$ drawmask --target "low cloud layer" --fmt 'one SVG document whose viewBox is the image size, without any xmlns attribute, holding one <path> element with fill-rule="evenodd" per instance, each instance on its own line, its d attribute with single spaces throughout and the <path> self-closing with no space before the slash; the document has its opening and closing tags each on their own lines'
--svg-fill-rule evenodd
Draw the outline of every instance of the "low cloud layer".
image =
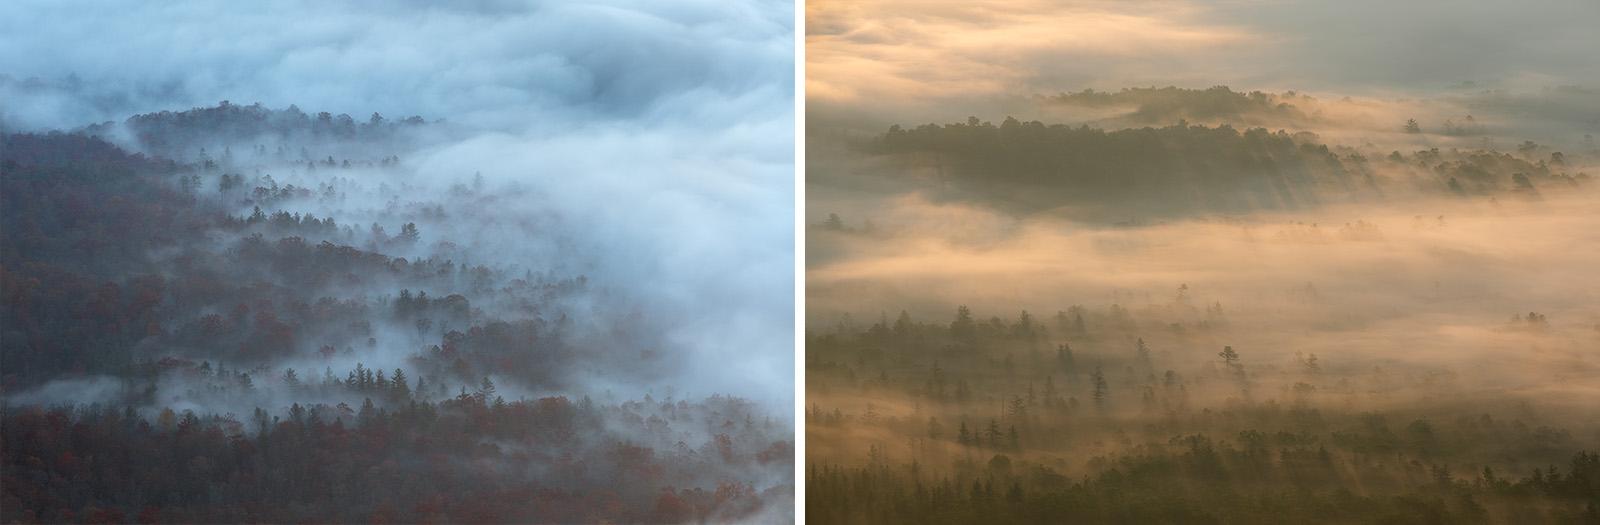
<svg viewBox="0 0 1600 525">
<path fill-rule="evenodd" d="M 1159 358 L 1204 367 L 1225 344 L 1253 354 L 1260 364 L 1294 370 L 1297 355 L 1314 354 L 1338 374 L 1360 375 L 1377 367 L 1399 375 L 1444 374 L 1470 388 L 1523 392 L 1562 407 L 1594 393 L 1587 380 L 1596 370 L 1591 349 L 1600 338 L 1600 284 L 1588 269 L 1600 263 L 1592 254 L 1572 248 L 1600 242 L 1586 225 L 1595 223 L 1593 192 L 1578 192 L 1534 202 L 1485 202 L 1414 198 L 1407 203 L 1338 205 L 1302 213 L 1260 213 L 1245 217 L 1207 217 L 1136 226 L 1111 227 L 1043 216 L 1020 218 L 969 204 L 931 202 L 913 193 L 846 210 L 849 226 L 872 220 L 872 232 L 812 230 L 808 235 L 807 328 L 812 334 L 853 333 L 905 311 L 917 322 L 949 324 L 958 306 L 968 306 L 981 323 L 993 316 L 1010 325 L 1025 310 L 1058 341 L 1068 334 L 1056 313 L 1086 307 L 1093 324 L 1132 335 L 1086 343 L 1090 350 L 1129 348 L 1135 335 L 1164 350 Z"/>
<path fill-rule="evenodd" d="M 227 6 L 198 2 L 87 7 L 73 2 L 12 2 L 5 7 L 3 60 L 6 64 L 7 126 L 13 128 L 65 127 L 124 118 L 132 114 L 213 104 L 220 100 L 283 107 L 293 104 L 361 117 L 374 112 L 392 116 L 417 114 L 509 131 L 555 131 L 593 120 L 691 120 L 701 126 L 724 126 L 749 120 L 752 110 L 766 118 L 778 118 L 792 93 L 792 4 L 785 2 L 679 2 L 668 4 L 629 2 L 578 5 L 523 2 L 477 2 L 448 6 L 361 3 L 332 5 L 291 1 Z M 766 104 L 730 104 L 755 97 Z"/>
<path fill-rule="evenodd" d="M 823 126 L 847 126 L 865 119 L 877 124 L 955 120 L 970 114 L 988 115 L 1003 97 L 1078 90 L 1171 85 L 1193 88 L 1228 85 L 1238 88 L 1389 98 L 1461 90 L 1505 89 L 1524 92 L 1562 85 L 1596 85 L 1600 73 L 1586 51 L 1597 43 L 1588 26 L 1600 13 L 1592 3 L 1577 1 L 1552 2 L 1536 8 L 1511 4 L 1427 2 L 1403 4 L 1360 2 L 1323 6 L 1278 2 L 1212 3 L 1156 0 L 1139 2 L 1077 2 L 1065 6 L 1028 1 L 934 6 L 901 2 L 814 2 L 807 5 L 807 96 L 810 121 Z"/>
<path fill-rule="evenodd" d="M 686 357 L 670 383 L 693 395 L 732 394 L 756 399 L 766 408 L 788 412 L 792 400 L 793 156 L 793 4 L 788 2 L 620 2 L 581 5 L 522 2 L 324 4 L 293 2 L 225 6 L 198 2 L 104 6 L 51 2 L 8 2 L 0 19 L 0 63 L 5 63 L 0 121 L 8 132 L 70 129 L 142 114 L 230 102 L 348 114 L 361 123 L 375 112 L 391 120 L 413 115 L 448 122 L 448 133 L 418 141 L 420 150 L 336 152 L 341 158 L 398 154 L 402 160 L 380 173 L 358 173 L 344 203 L 297 205 L 345 224 L 393 223 L 410 203 L 431 201 L 481 174 L 483 184 L 503 197 L 450 211 L 444 221 L 418 220 L 423 247 L 446 241 L 464 248 L 457 256 L 477 264 L 586 275 L 592 282 L 661 317 L 665 349 Z M 276 162 L 254 164 L 255 173 L 313 188 L 324 179 Z M 206 146 L 215 158 L 227 147 L 243 156 L 258 144 L 217 142 Z M 149 151 L 128 133 L 113 133 L 112 140 L 133 151 Z M 195 161 L 193 148 L 179 161 Z"/>
<path fill-rule="evenodd" d="M 1216 495 L 1265 503 L 1293 485 L 1295 504 L 1360 495 L 1362 511 L 1408 520 L 1418 508 L 1382 509 L 1383 502 L 1480 494 L 1463 514 L 1525 517 L 1534 508 L 1491 488 L 1493 472 L 1525 472 L 1600 443 L 1594 412 L 1600 259 L 1578 248 L 1594 244 L 1600 72 L 1592 63 L 1594 5 L 1578 2 L 1524 5 L 1356 2 L 1325 6 L 1273 1 L 1000 2 L 937 5 L 890 0 L 807 4 L 806 411 L 809 513 L 838 522 L 893 514 L 924 521 L 953 516 L 1004 521 L 1055 513 L 1095 514 L 1083 502 L 1128 505 L 1097 515 L 1158 521 L 1247 521 L 1284 508 L 1275 504 L 1218 511 Z M 913 491 L 957 496 L 927 513 L 892 501 Z M 1326 474 L 1310 481 L 1296 458 L 1315 459 Z"/>
</svg>

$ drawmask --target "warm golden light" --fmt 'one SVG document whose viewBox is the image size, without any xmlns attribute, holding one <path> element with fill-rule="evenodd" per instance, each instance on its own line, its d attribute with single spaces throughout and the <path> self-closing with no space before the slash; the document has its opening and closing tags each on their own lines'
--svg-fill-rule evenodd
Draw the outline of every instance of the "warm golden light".
<svg viewBox="0 0 1600 525">
<path fill-rule="evenodd" d="M 823 522 L 1082 522 L 1419 521 L 1580 521 L 1600 500 L 1579 494 L 1600 466 L 1600 249 L 1600 204 L 1595 175 L 1600 172 L 1600 77 L 1577 49 L 1600 47 L 1596 34 L 1565 18 L 1596 18 L 1593 3 L 1561 2 L 1545 11 L 1487 3 L 1266 2 L 820 2 L 807 5 L 806 518 Z M 1508 27 L 1545 27 L 1536 37 Z"/>
</svg>

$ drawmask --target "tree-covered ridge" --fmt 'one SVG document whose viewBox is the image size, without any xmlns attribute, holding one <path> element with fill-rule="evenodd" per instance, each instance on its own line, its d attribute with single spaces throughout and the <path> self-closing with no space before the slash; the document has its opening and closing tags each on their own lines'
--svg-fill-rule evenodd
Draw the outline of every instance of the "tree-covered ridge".
<svg viewBox="0 0 1600 525">
<path fill-rule="evenodd" d="M 8 390 L 34 386 L 70 370 L 89 374 L 117 369 L 131 362 L 127 348 L 146 335 L 146 328 L 159 320 L 156 308 L 163 299 L 165 281 L 146 256 L 147 251 L 175 245 L 177 234 L 194 232 L 204 220 L 186 208 L 191 200 L 163 182 L 164 165 L 131 155 L 99 139 L 59 133 L 48 135 L 9 135 L 4 138 L 0 191 L 0 290 L 4 297 L 5 315 L 0 320 L 0 361 L 6 363 L 0 386 Z"/>
<path fill-rule="evenodd" d="M 1103 92 L 1087 89 L 1077 92 L 1066 92 L 1042 98 L 1045 103 L 1093 108 L 1134 108 L 1127 117 L 1150 124 L 1173 122 L 1182 119 L 1204 122 L 1259 123 L 1304 120 L 1309 117 L 1295 103 L 1310 98 L 1291 92 L 1282 95 L 1253 91 L 1247 93 L 1232 91 L 1228 86 L 1216 86 L 1203 90 L 1172 87 L 1124 88 L 1116 92 Z"/>
<path fill-rule="evenodd" d="M 139 153 L 129 154 L 120 148 L 98 137 L 74 133 L 51 132 L 43 134 L 6 134 L 0 137 L 0 151 L 4 151 L 4 160 L 8 162 L 8 171 L 25 168 L 74 165 L 105 170 L 125 170 L 129 173 L 148 175 L 171 169 L 170 165 L 150 159 Z"/>
<path fill-rule="evenodd" d="M 438 257 L 397 258 L 375 251 L 417 243 L 415 224 L 399 224 L 400 235 L 390 238 L 380 228 L 359 232 L 334 221 L 280 211 L 248 217 L 230 217 L 198 193 L 273 202 L 272 191 L 243 192 L 241 188 L 201 188 L 193 165 L 173 172 L 93 138 L 58 133 L 47 137 L 20 135 L 8 137 L 3 211 L 7 232 L 0 247 L 0 274 L 6 281 L 5 349 L 6 373 L 0 382 L 12 389 L 35 386 L 65 373 L 114 373 L 149 353 L 174 352 L 198 359 L 236 359 L 252 364 L 277 358 L 310 356 L 315 348 L 345 341 L 368 341 L 388 324 L 417 335 L 406 345 L 431 339 L 454 359 L 473 357 L 477 352 L 454 353 L 455 347 L 488 349 L 465 334 L 520 333 L 517 340 L 538 341 L 539 352 L 500 350 L 522 360 L 551 358 L 564 345 L 560 327 L 569 322 L 558 300 L 582 288 L 586 279 L 466 264 Z M 32 160 L 31 149 L 57 147 L 77 151 L 84 144 L 98 144 L 89 150 L 115 152 L 97 156 L 86 155 L 66 163 L 18 164 L 9 154 Z M 517 305 L 517 316 L 504 319 L 487 315 L 467 298 Z M 558 359 L 525 368 L 551 380 L 562 377 Z M 455 366 L 464 370 L 510 365 L 510 360 Z M 223 235 L 213 247 L 193 241 L 209 232 Z M 153 259 L 151 252 L 177 252 L 170 260 Z M 430 296 L 413 288 L 460 291 Z M 386 289 L 383 295 L 367 297 L 374 287 Z M 541 308 L 555 314 L 554 320 L 541 318 Z M 369 250 L 348 245 L 364 241 Z"/>
<path fill-rule="evenodd" d="M 198 157 L 202 148 L 212 148 L 209 157 L 221 161 L 225 145 L 247 145 L 265 150 L 271 144 L 271 153 L 279 157 L 300 158 L 301 150 L 289 151 L 287 144 L 337 144 L 343 148 L 384 144 L 394 147 L 398 140 L 409 139 L 407 133 L 427 127 L 428 123 L 418 115 L 392 121 L 376 113 L 359 121 L 347 114 L 332 115 L 328 111 L 309 115 L 294 105 L 280 110 L 269 109 L 259 103 L 243 106 L 223 101 L 214 107 L 199 107 L 183 111 L 165 111 L 131 116 L 122 123 L 108 122 L 82 127 L 76 133 L 88 136 L 127 136 L 132 138 L 143 151 L 174 158 Z M 242 151 L 235 154 L 255 153 Z"/>
<path fill-rule="evenodd" d="M 1380 158 L 1370 158 L 1352 149 L 1326 146 L 1311 133 L 1272 132 L 1260 127 L 1240 131 L 1227 124 L 1211 127 L 1186 124 L 1110 131 L 1008 118 L 998 125 L 972 117 L 966 123 L 926 124 L 909 130 L 896 125 L 866 144 L 869 153 L 891 156 L 920 171 L 940 193 L 958 199 L 967 198 L 1023 213 L 1060 209 L 1087 210 L 1088 216 L 1131 215 L 1166 217 L 1199 213 L 1244 213 L 1254 211 L 1312 209 L 1326 202 L 1381 201 L 1396 193 L 1409 194 L 1505 196 L 1535 194 L 1548 188 L 1558 191 L 1589 179 L 1586 173 L 1570 173 L 1558 151 L 1539 159 L 1533 149 L 1518 155 L 1489 151 L 1423 150 L 1405 154 L 1395 151 Z"/>
<path fill-rule="evenodd" d="M 362 402 L 292 406 L 240 416 L 165 409 L 151 416 L 128 407 L 62 404 L 47 408 L 5 408 L 3 418 L 4 519 L 25 522 L 149 523 L 300 522 L 448 523 L 571 522 L 675 522 L 740 520 L 761 512 L 779 512 L 793 505 L 792 493 L 780 486 L 762 490 L 733 476 L 718 477 L 712 473 L 741 473 L 790 465 L 794 453 L 782 425 L 761 419 L 746 402 L 726 397 L 679 401 L 605 403 L 557 396 L 508 402 L 494 395 L 493 384 L 452 396 L 400 395 L 380 385 L 365 387 L 352 377 L 351 382 L 308 380 L 293 388 L 348 391 Z M 213 371 L 187 363 L 159 372 L 203 377 Z"/>
<path fill-rule="evenodd" d="M 145 157 L 79 132 L 4 136 L 0 179 L 0 405 L 1 521 L 288 522 L 315 520 L 414 522 L 734 521 L 788 515 L 793 506 L 792 424 L 743 399 L 724 395 L 678 400 L 670 387 L 660 401 L 626 381 L 655 379 L 684 360 L 661 340 L 666 321 L 627 299 L 622 290 L 531 261 L 483 260 L 472 250 L 482 242 L 441 233 L 452 220 L 493 221 L 463 203 L 491 203 L 517 194 L 490 195 L 481 177 L 428 200 L 403 200 L 386 180 L 395 162 L 338 161 L 350 149 L 314 162 L 264 153 L 238 159 Z M 377 211 L 354 209 L 345 200 L 371 202 L 372 185 L 387 202 Z M 524 242 L 564 243 L 558 232 L 535 231 Z M 546 217 L 532 212 L 512 219 L 534 224 Z M 378 217 L 369 226 L 349 217 Z"/>
<path fill-rule="evenodd" d="M 1118 460 L 1099 473 L 1078 479 L 1061 476 L 1050 465 L 1014 460 L 1004 454 L 976 454 L 972 470 L 956 477 L 925 474 L 917 463 L 855 467 L 813 464 L 807 469 L 807 518 L 832 523 L 1288 523 L 1593 523 L 1600 519 L 1600 455 L 1580 451 L 1567 462 L 1521 476 L 1496 472 L 1492 467 L 1476 473 L 1452 473 L 1448 468 L 1415 463 L 1386 474 L 1400 487 L 1390 492 L 1362 494 L 1337 484 L 1344 476 L 1327 449 L 1290 448 L 1241 450 L 1225 442 L 1219 448 L 1210 438 L 1199 434 L 1185 437 L 1179 447 Z M 1270 487 L 1244 480 L 1269 480 Z"/>
<path fill-rule="evenodd" d="M 1151 335 L 1176 332 L 1225 338 L 1234 329 L 1220 304 L 1208 306 L 1195 322 L 1153 328 L 1128 308 L 1072 306 L 1051 316 L 988 317 L 961 306 L 949 322 L 918 322 L 905 312 L 861 326 L 846 317 L 834 330 L 807 334 L 807 515 L 833 522 L 1031 522 L 1138 523 L 1419 521 L 1423 522 L 1582 523 L 1600 516 L 1600 462 L 1584 429 L 1570 430 L 1540 416 L 1540 401 L 1502 390 L 1485 391 L 1455 381 L 1449 372 L 1390 372 L 1343 363 L 1340 356 L 1296 355 L 1290 366 L 1267 363 L 1253 348 L 1188 348 L 1192 339 Z M 1538 331 L 1543 317 L 1532 312 L 1512 329 Z"/>
</svg>

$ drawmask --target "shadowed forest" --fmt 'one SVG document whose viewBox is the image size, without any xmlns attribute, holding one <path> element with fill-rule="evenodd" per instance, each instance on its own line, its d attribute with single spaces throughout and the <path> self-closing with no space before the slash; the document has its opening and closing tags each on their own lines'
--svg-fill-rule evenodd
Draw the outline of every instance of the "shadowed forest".
<svg viewBox="0 0 1600 525">
<path fill-rule="evenodd" d="M 892 126 L 874 135 L 814 129 L 808 168 L 806 388 L 807 516 L 826 523 L 1036 522 L 1041 523 L 1592 523 L 1600 519 L 1599 323 L 1595 272 L 1594 174 L 1600 155 L 1580 116 L 1528 132 L 1551 106 L 1593 116 L 1594 92 L 1573 88 L 1523 96 L 1490 92 L 1445 101 L 1322 101 L 1299 94 L 1242 93 L 1219 87 L 1086 91 L 1010 102 L 1056 122 L 1013 119 Z"/>
<path fill-rule="evenodd" d="M 693 359 L 674 335 L 683 316 L 668 316 L 631 282 L 590 279 L 584 272 L 593 244 L 536 188 L 468 173 L 439 173 L 409 158 L 461 137 L 460 127 L 414 117 L 397 121 L 233 105 L 143 115 L 69 132 L 7 134 L 0 171 L 0 287 L 5 305 L 0 343 L 4 405 L 0 407 L 0 520 L 8 522 L 158 523 L 301 522 L 443 523 L 732 521 L 784 519 L 793 509 L 793 426 L 785 410 L 685 383 Z M 133 154 L 112 142 L 139 145 Z"/>
</svg>

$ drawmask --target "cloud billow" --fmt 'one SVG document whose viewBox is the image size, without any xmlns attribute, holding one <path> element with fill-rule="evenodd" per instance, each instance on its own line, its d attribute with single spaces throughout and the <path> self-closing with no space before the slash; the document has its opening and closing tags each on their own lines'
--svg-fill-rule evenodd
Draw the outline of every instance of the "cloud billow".
<svg viewBox="0 0 1600 525">
<path fill-rule="evenodd" d="M 792 21 L 785 3 L 656 5 L 621 2 L 598 5 L 504 3 L 453 6 L 270 3 L 239 6 L 193 3 L 83 8 L 71 3 L 20 3 L 7 3 L 3 25 L 8 128 L 58 127 L 125 118 L 131 114 L 212 104 L 220 100 L 277 107 L 315 102 L 330 112 L 438 115 L 456 121 L 508 131 L 552 128 L 555 123 L 597 119 L 624 120 L 671 113 L 662 106 L 705 101 L 697 93 L 716 93 L 727 99 L 765 90 L 774 106 L 792 95 Z"/>
<path fill-rule="evenodd" d="M 404 158 L 385 174 L 396 193 L 317 214 L 360 225 L 382 220 L 386 202 L 427 202 L 480 174 L 502 197 L 451 216 L 495 221 L 421 223 L 425 242 L 449 241 L 474 248 L 473 262 L 579 272 L 656 313 L 671 327 L 660 350 L 680 354 L 685 367 L 667 383 L 694 383 L 698 394 L 726 393 L 750 397 L 785 412 L 792 397 L 794 25 L 792 2 L 468 2 L 444 4 L 405 2 L 215 4 L 200 2 L 84 6 L 78 3 L 7 2 L 0 17 L 1 126 L 8 132 L 68 130 L 109 121 L 120 124 L 135 115 L 230 103 L 348 115 L 363 124 L 375 113 L 393 121 L 415 115 L 448 122 L 443 132 L 412 140 L 403 151 L 315 151 L 315 156 Z M 239 143 L 191 144 L 178 161 L 193 161 L 200 147 L 247 152 L 258 142 L 246 139 Z M 154 154 L 127 133 L 109 138 L 125 148 Z M 268 166 L 271 175 L 290 182 L 292 167 Z M 558 251 L 539 239 L 564 238 Z M 535 217 L 559 217 L 553 225 Z"/>
</svg>

